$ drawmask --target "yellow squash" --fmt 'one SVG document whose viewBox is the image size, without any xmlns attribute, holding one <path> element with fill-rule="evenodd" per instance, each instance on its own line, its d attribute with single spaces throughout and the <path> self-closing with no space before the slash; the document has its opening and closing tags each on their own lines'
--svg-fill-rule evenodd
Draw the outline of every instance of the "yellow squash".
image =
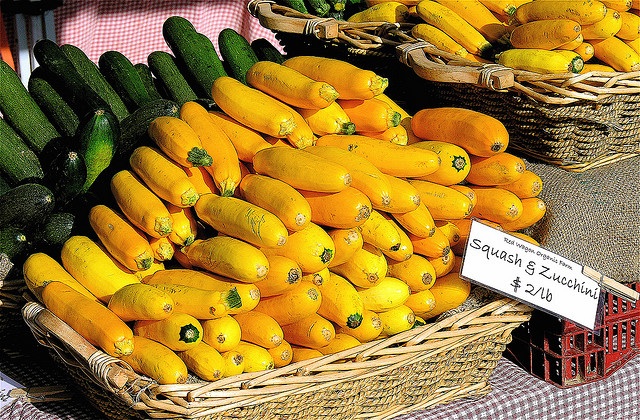
<svg viewBox="0 0 640 420">
<path fill-rule="evenodd" d="M 422 200 L 416 209 L 405 213 L 389 213 L 395 220 L 401 226 L 408 232 L 420 237 L 429 237 L 433 235 L 435 231 L 435 222 L 429 210 Z"/>
<path fill-rule="evenodd" d="M 210 118 L 220 127 L 221 127 L 232 143 L 237 153 L 239 159 L 244 162 L 251 162 L 255 153 L 260 150 L 271 146 L 259 132 L 239 122 L 222 112 L 216 111 L 209 111 Z"/>
<path fill-rule="evenodd" d="M 40 302 L 42 290 L 46 284 L 52 281 L 62 282 L 88 298 L 94 300 L 98 300 L 90 291 L 73 277 L 58 261 L 47 254 L 42 252 L 34 252 L 27 257 L 24 262 L 22 268 L 22 274 L 27 287 Z"/>
<path fill-rule="evenodd" d="M 339 95 L 335 88 L 328 83 L 314 80 L 294 69 L 275 62 L 267 61 L 259 61 L 249 68 L 246 75 L 248 84 L 291 106 L 307 109 L 318 109 L 326 107 L 335 101 Z"/>
<path fill-rule="evenodd" d="M 189 207 L 180 207 L 167 203 L 166 206 L 172 218 L 172 232 L 167 237 L 173 244 L 180 246 L 188 246 L 196 239 L 198 227 L 193 208 Z"/>
<path fill-rule="evenodd" d="M 172 297 L 167 293 L 158 288 L 142 283 L 134 283 L 123 287 L 116 291 L 111 297 L 107 305 L 109 309 L 115 313 L 121 319 L 126 322 L 138 320 L 156 320 L 168 317 L 174 311 L 174 302 Z"/>
<path fill-rule="evenodd" d="M 365 243 L 360 249 L 356 250 L 352 257 L 342 264 L 332 267 L 330 271 L 347 279 L 352 283 L 357 286 L 365 288 L 373 286 L 386 277 L 388 268 L 386 259 L 381 250 L 372 245 Z"/>
<path fill-rule="evenodd" d="M 349 186 L 351 182 L 351 176 L 344 166 L 300 149 L 281 147 L 264 149 L 256 153 L 253 159 L 253 167 L 256 173 L 269 176 L 283 181 L 297 189 L 322 192 L 338 192 Z"/>
<path fill-rule="evenodd" d="M 478 199 L 478 200 L 470 215 L 472 217 L 476 217 L 494 222 L 500 224 L 507 222 L 511 222 L 519 218 L 522 214 L 523 209 L 521 199 L 509 191 L 498 187 L 479 187 L 473 187 Z"/>
<path fill-rule="evenodd" d="M 259 281 L 254 283 L 260 291 L 261 297 L 268 297 L 283 293 L 288 290 L 296 284 L 302 279 L 302 272 L 299 266 L 293 259 L 279 255 L 266 256 L 269 262 L 269 271 L 265 279 Z"/>
<path fill-rule="evenodd" d="M 337 353 L 351 349 L 358 346 L 362 344 L 359 340 L 352 336 L 344 333 L 337 333 L 333 340 L 329 341 L 331 342 L 325 346 L 318 349 L 323 355 L 328 355 Z"/>
<path fill-rule="evenodd" d="M 269 268 L 267 258 L 262 251 L 254 246 L 238 239 L 226 236 L 216 236 L 206 239 L 198 239 L 183 249 L 190 262 L 195 266 L 223 276 L 247 283 L 254 283 L 266 277 Z"/>
<path fill-rule="evenodd" d="M 576 21 L 582 25 L 586 25 L 597 22 L 606 16 L 607 8 L 604 3 L 596 0 L 577 1 L 571 0 L 546 0 L 540 1 L 536 0 L 522 4 L 517 9 L 514 16 L 518 22 L 524 23 L 536 20 L 551 19 L 571 19 Z"/>
<path fill-rule="evenodd" d="M 348 187 L 341 191 L 333 193 L 329 193 L 301 190 L 299 191 L 308 203 L 311 209 L 311 221 L 316 224 L 331 228 L 341 228 L 345 229 L 352 228 L 362 225 L 369 216 L 372 209 L 371 201 L 364 193 L 357 189 L 352 187 Z"/>
<path fill-rule="evenodd" d="M 365 308 L 377 312 L 386 311 L 401 305 L 407 300 L 411 292 L 408 285 L 401 280 L 393 277 L 385 277 L 374 286 L 367 288 L 358 288 L 357 292 L 361 299 Z"/>
<path fill-rule="evenodd" d="M 402 238 L 394 225 L 378 211 L 373 210 L 369 218 L 359 228 L 363 238 L 364 242 L 374 245 L 382 251 L 396 251 L 401 248 Z"/>
<path fill-rule="evenodd" d="M 310 273 L 317 272 L 328 266 L 333 258 L 335 253 L 335 246 L 331 238 L 325 230 L 321 227 L 311 221 L 305 228 L 295 232 L 290 233 L 287 241 L 282 247 L 260 248 L 267 256 L 278 255 L 286 256 L 297 262 L 303 273 Z"/>
<path fill-rule="evenodd" d="M 388 79 L 379 75 L 372 71 L 360 68 L 344 60 L 318 56 L 309 56 L 301 55 L 286 59 L 284 65 L 294 69 L 317 81 L 323 81 L 332 85 L 338 92 L 341 99 L 368 99 L 384 91 L 388 85 Z"/>
<path fill-rule="evenodd" d="M 303 229 L 311 220 L 311 209 L 309 204 L 305 198 L 294 188 L 285 182 L 278 179 L 263 175 L 255 174 L 247 174 L 243 178 L 239 186 L 239 195 L 245 200 L 270 212 L 279 218 L 289 231 L 295 231 Z"/>
<path fill-rule="evenodd" d="M 111 356 L 118 357 L 132 353 L 134 347 L 132 330 L 120 318 L 102 304 L 84 295 L 62 282 L 53 281 L 45 285 L 41 295 L 44 306 L 92 344 L 97 346 Z"/>
<path fill-rule="evenodd" d="M 461 147 L 450 142 L 422 140 L 412 144 L 415 147 L 427 149 L 436 153 L 439 157 L 441 162 L 439 168 L 434 172 L 425 176 L 416 178 L 424 180 L 448 186 L 462 182 L 466 177 L 471 167 L 469 154 Z"/>
<path fill-rule="evenodd" d="M 335 101 L 325 107 L 310 109 L 297 108 L 297 110 L 307 123 L 315 135 L 321 136 L 327 134 L 353 134 L 356 129 L 355 124 L 350 120 L 349 116 L 339 104 Z"/>
<path fill-rule="evenodd" d="M 211 194 L 207 194 L 199 199 L 194 208 L 199 219 L 219 232 L 243 240 L 256 246 L 275 247 L 282 246 L 287 242 L 288 232 L 283 222 L 272 213 L 247 201 L 234 197 L 227 197 Z"/>
<path fill-rule="evenodd" d="M 104 246 L 114 258 L 127 268 L 133 271 L 144 270 L 148 269 L 153 261 L 153 251 L 146 236 L 138 229 L 133 226 L 129 221 L 106 205 L 99 204 L 92 207 L 89 212 L 89 221 L 92 228 Z"/>
<path fill-rule="evenodd" d="M 102 302 L 107 303 L 113 294 L 121 288 L 129 284 L 139 283 L 138 278 L 115 261 L 105 249 L 101 247 L 89 237 L 80 235 L 73 235 L 63 245 L 61 251 L 61 261 L 64 268 L 81 284 Z"/>
<path fill-rule="evenodd" d="M 237 121 L 261 133 L 280 138 L 284 137 L 291 133 L 296 127 L 295 120 L 290 108 L 280 101 L 257 89 L 248 86 L 230 76 L 222 76 L 215 80 L 212 87 L 212 97 L 217 105 L 228 115 Z"/>
<path fill-rule="evenodd" d="M 435 281 L 436 277 L 435 269 L 429 260 L 424 256 L 414 253 L 409 259 L 402 261 L 396 261 L 391 259 L 387 259 L 388 267 L 388 275 L 399 279 L 406 283 L 410 288 L 412 292 L 417 292 L 429 289 Z"/>
<path fill-rule="evenodd" d="M 135 321 L 133 325 L 133 331 L 135 335 L 141 336 L 158 342 L 163 344 L 172 350 L 177 351 L 183 351 L 194 347 L 202 341 L 203 332 L 200 322 L 192 316 L 184 313 L 174 311 L 169 317 L 159 320 L 143 320 Z"/>
<path fill-rule="evenodd" d="M 138 146 L 131 154 L 129 160 L 130 166 L 139 178 L 143 181 L 145 185 L 159 197 L 168 202 L 174 205 L 182 207 L 188 207 L 194 205 L 199 197 L 195 187 L 186 174 L 182 167 L 169 158 L 168 156 L 156 148 L 147 146 Z"/>
<path fill-rule="evenodd" d="M 382 172 L 386 174 L 401 177 L 414 177 L 427 175 L 436 171 L 440 164 L 437 154 L 429 150 L 421 149 L 410 146 L 402 146 L 381 140 L 360 135 L 351 135 L 347 136 L 337 135 L 326 135 L 318 138 L 317 145 L 322 145 L 338 147 L 365 158 Z"/>
<path fill-rule="evenodd" d="M 241 338 L 241 330 L 240 325 L 236 319 L 228 314 L 216 319 L 201 320 L 201 324 L 203 329 L 203 341 L 222 353 L 232 350 L 239 342 Z"/>
<path fill-rule="evenodd" d="M 551 51 L 542 49 L 532 49 L 514 49 L 503 51 L 496 56 L 497 63 L 511 68 L 544 74 L 553 73 L 579 73 L 582 69 L 584 62 L 580 56 L 568 57 L 560 53 L 560 49 Z"/>
<path fill-rule="evenodd" d="M 258 288 L 255 284 L 241 282 L 209 272 L 195 269 L 177 268 L 170 268 L 168 269 L 159 271 L 143 279 L 143 282 L 149 284 L 173 284 L 184 285 L 207 290 L 215 292 L 219 292 L 228 294 L 235 290 L 240 296 L 242 303 L 241 307 L 229 310 L 230 315 L 251 310 L 256 306 L 260 299 L 260 292 Z"/>
<path fill-rule="evenodd" d="M 192 348 L 182 351 L 176 353 L 187 367 L 192 372 L 200 378 L 207 381 L 215 381 L 224 377 L 226 364 L 222 355 L 214 348 L 204 342 L 200 341 L 197 345 Z"/>
<path fill-rule="evenodd" d="M 469 53 L 482 56 L 490 51 L 492 46 L 488 40 L 475 28 L 458 14 L 449 8 L 440 4 L 436 1 L 424 0 L 416 5 L 416 14 L 426 23 L 432 25 L 441 30 L 447 34 L 466 49 Z"/>
<path fill-rule="evenodd" d="M 186 122 L 198 136 L 204 148 L 208 151 L 212 158 L 214 163 L 206 168 L 210 173 L 221 195 L 226 196 L 232 195 L 241 178 L 241 174 L 238 155 L 233 144 L 221 126 L 214 121 L 204 107 L 195 102 L 186 102 L 181 106 L 180 113 L 180 118 Z"/>
<path fill-rule="evenodd" d="M 269 315 L 273 318 L 282 326 L 290 324 L 313 314 L 319 309 L 322 300 L 322 296 L 318 286 L 306 281 L 302 281 L 290 290 L 275 296 L 261 299 L 254 310 Z"/>
<path fill-rule="evenodd" d="M 143 184 L 130 170 L 121 170 L 114 175 L 111 180 L 111 191 L 120 209 L 130 222 L 150 236 L 159 238 L 170 234 L 172 230 L 172 219 L 170 214 L 166 207 L 160 198 Z"/>
<path fill-rule="evenodd" d="M 382 329 L 381 336 L 390 336 L 411 329 L 415 322 L 415 312 L 408 306 L 403 304 L 384 311 L 380 311 L 377 313 L 382 322 Z"/>
<path fill-rule="evenodd" d="M 186 382 L 188 377 L 188 370 L 186 365 L 175 352 L 162 344 L 150 339 L 139 336 L 133 336 L 134 350 L 130 355 L 124 356 L 121 359 L 132 367 L 138 373 L 149 377 L 163 385 L 168 385 L 181 384 Z"/>
<path fill-rule="evenodd" d="M 471 168 L 465 180 L 469 183 L 484 186 L 500 185 L 512 183 L 522 176 L 526 168 L 525 162 L 519 157 L 513 154 L 507 152 L 503 152 L 489 157 L 485 157 L 471 156 Z"/>
<path fill-rule="evenodd" d="M 284 339 L 281 344 L 273 348 L 266 349 L 272 357 L 275 368 L 283 367 L 291 363 L 293 356 L 293 350 L 290 343 Z"/>
<path fill-rule="evenodd" d="M 175 310 L 184 313 L 191 315 L 200 320 L 219 318 L 229 314 L 230 310 L 239 308 L 241 305 L 241 299 L 237 291 L 232 289 L 227 291 L 217 292 L 185 285 L 157 283 L 151 286 L 162 291 L 171 297 L 174 303 Z"/>
<path fill-rule="evenodd" d="M 256 372 L 273 369 L 275 366 L 273 358 L 266 348 L 250 343 L 241 341 L 234 350 L 238 352 L 243 356 L 244 362 L 244 372 Z"/>
<path fill-rule="evenodd" d="M 333 241 L 335 248 L 335 255 L 328 267 L 330 268 L 336 266 L 345 262 L 351 258 L 357 250 L 363 246 L 363 239 L 359 229 L 355 228 L 349 229 L 328 229 L 327 232 Z"/>
<path fill-rule="evenodd" d="M 443 220 L 454 218 L 455 219 L 463 218 L 468 216 L 472 210 L 471 200 L 464 194 L 450 187 L 427 181 L 417 180 L 408 180 L 419 192 L 421 200 L 426 206 L 434 219 Z"/>
<path fill-rule="evenodd" d="M 328 280 L 323 283 L 319 288 L 322 295 L 322 301 L 317 312 L 324 317 L 342 327 L 357 328 L 362 322 L 362 311 L 364 311 L 364 303 L 358 292 L 353 284 L 343 277 L 335 273 L 331 273 Z"/>
<path fill-rule="evenodd" d="M 355 328 L 351 328 L 339 326 L 336 331 L 337 334 L 346 334 L 355 338 L 362 343 L 371 341 L 379 337 L 382 331 L 382 322 L 378 314 L 371 310 L 365 309 L 363 312 L 363 319 L 360 325 Z"/>
<path fill-rule="evenodd" d="M 580 24 L 574 20 L 568 19 L 547 19 L 543 20 L 536 20 L 515 26 L 511 34 L 510 41 L 514 48 L 531 48 L 552 49 L 560 47 L 575 39 L 581 32 L 582 28 Z"/>
<path fill-rule="evenodd" d="M 206 149 L 204 149 L 202 143 L 197 135 L 189 125 L 178 117 L 168 116 L 161 116 L 154 119 L 150 124 L 148 130 L 149 135 L 156 145 L 168 156 L 174 161 L 179 164 L 186 167 L 201 166 L 209 166 L 214 162 Z"/>
<path fill-rule="evenodd" d="M 294 345 L 312 348 L 318 348 L 327 345 L 335 336 L 336 331 L 332 322 L 316 313 L 310 315 L 290 324 L 283 326 L 282 329 L 286 341 Z"/>
<path fill-rule="evenodd" d="M 255 310 L 239 314 L 233 316 L 240 325 L 241 333 L 241 340 L 255 344 L 265 348 L 272 348 L 276 347 L 282 343 L 284 336 L 282 328 L 278 322 L 271 315 Z"/>
<path fill-rule="evenodd" d="M 341 107 L 349 117 L 350 121 L 354 123 L 356 128 L 356 132 L 361 132 L 365 131 L 377 132 L 385 130 L 399 125 L 402 117 L 400 113 L 395 110 L 387 103 L 375 97 L 366 100 L 346 99 L 338 99 L 337 101 Z"/>
<path fill-rule="evenodd" d="M 457 107 L 437 107 L 435 108 L 424 108 L 416 112 L 411 119 L 411 127 L 414 134 L 423 140 L 437 140 L 455 144 L 463 148 L 470 154 L 481 156 L 489 156 L 503 151 L 508 147 L 509 135 L 504 125 L 497 119 L 481 112 Z"/>
<path fill-rule="evenodd" d="M 426 320 L 428 320 L 435 317 L 449 310 L 457 307 L 465 301 L 469 295 L 471 287 L 469 282 L 460 278 L 458 272 L 452 272 L 436 279 L 435 284 L 431 287 L 430 291 L 433 295 L 435 300 L 435 307 L 429 311 L 421 313 L 416 314 Z"/>
</svg>

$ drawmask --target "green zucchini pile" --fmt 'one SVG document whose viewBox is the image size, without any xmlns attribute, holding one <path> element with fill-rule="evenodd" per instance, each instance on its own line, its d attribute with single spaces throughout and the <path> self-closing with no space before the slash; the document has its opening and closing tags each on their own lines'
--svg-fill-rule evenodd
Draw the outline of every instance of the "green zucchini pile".
<svg viewBox="0 0 640 420">
<path fill-rule="evenodd" d="M 328 17 L 340 20 L 345 20 L 351 15 L 367 8 L 366 0 L 277 0 L 276 3 L 292 8 L 303 13 L 309 13 L 319 17 Z"/>
<path fill-rule="evenodd" d="M 160 116 L 179 116 L 180 106 L 188 101 L 196 101 L 210 109 L 216 109 L 210 93 L 212 84 L 218 76 L 229 75 L 245 83 L 244 75 L 249 67 L 258 60 L 284 61 L 284 57 L 276 47 L 263 37 L 250 42 L 232 28 L 224 28 L 218 36 L 218 54 L 211 40 L 196 30 L 189 20 L 173 15 L 163 23 L 162 34 L 171 52 L 153 51 L 149 55 L 146 63 L 133 63 L 119 51 L 105 51 L 94 64 L 80 48 L 70 44 L 60 45 L 49 39 L 38 40 L 32 49 L 38 63 L 25 88 L 16 72 L 6 63 L 0 60 L 0 223 L 0 253 L 4 253 L 17 265 L 32 251 L 56 252 L 71 234 L 91 234 L 87 214 L 93 204 L 110 200 L 109 181 L 114 173 L 126 167 L 132 150 L 140 144 L 151 144 L 147 131 L 150 122 Z"/>
</svg>

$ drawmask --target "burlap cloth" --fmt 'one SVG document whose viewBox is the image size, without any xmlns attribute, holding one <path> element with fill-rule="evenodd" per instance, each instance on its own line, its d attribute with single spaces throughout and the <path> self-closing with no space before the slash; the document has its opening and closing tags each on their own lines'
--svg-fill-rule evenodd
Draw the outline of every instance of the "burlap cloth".
<svg viewBox="0 0 640 420">
<path fill-rule="evenodd" d="M 547 213 L 542 220 L 526 231 L 540 242 L 541 246 L 579 264 L 588 266 L 621 283 L 631 283 L 640 281 L 640 157 L 635 157 L 578 173 L 570 172 L 551 165 L 527 161 L 527 168 L 538 174 L 544 183 L 540 196 L 547 205 Z"/>
</svg>

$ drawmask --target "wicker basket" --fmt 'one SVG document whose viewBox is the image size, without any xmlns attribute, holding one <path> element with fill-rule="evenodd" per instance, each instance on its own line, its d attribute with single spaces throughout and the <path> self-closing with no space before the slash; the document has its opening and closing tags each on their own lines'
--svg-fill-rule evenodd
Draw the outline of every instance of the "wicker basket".
<svg viewBox="0 0 640 420">
<path fill-rule="evenodd" d="M 511 338 L 512 330 L 531 318 L 531 308 L 511 299 L 497 298 L 477 307 L 463 310 L 436 322 L 387 338 L 364 344 L 352 349 L 267 371 L 243 374 L 208 383 L 193 377 L 182 385 L 160 385 L 134 372 L 128 365 L 98 350 L 62 321 L 38 303 L 29 301 L 22 309 L 22 316 L 39 343 L 49 348 L 54 360 L 60 362 L 84 395 L 109 418 L 174 418 L 223 419 L 312 418 L 319 419 L 384 418 L 425 408 L 464 397 L 479 397 L 491 391 L 487 381 Z"/>
<path fill-rule="evenodd" d="M 275 32 L 287 55 L 321 55 L 344 59 L 392 78 L 392 85 L 402 84 L 394 98 L 403 98 L 410 112 L 422 108 L 436 106 L 455 106 L 473 109 L 498 118 L 510 132 L 510 147 L 530 157 L 574 171 L 582 171 L 640 154 L 640 72 L 542 74 L 512 69 L 495 64 L 474 62 L 443 51 L 410 35 L 411 23 L 393 24 L 377 22 L 353 23 L 301 13 L 268 0 L 252 0 L 248 6 L 251 13 L 265 27 Z"/>
</svg>

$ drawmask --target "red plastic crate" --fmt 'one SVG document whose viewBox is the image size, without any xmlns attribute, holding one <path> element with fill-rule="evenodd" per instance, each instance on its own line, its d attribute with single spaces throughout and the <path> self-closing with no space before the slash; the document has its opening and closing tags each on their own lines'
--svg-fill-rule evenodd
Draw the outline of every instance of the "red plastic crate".
<svg viewBox="0 0 640 420">
<path fill-rule="evenodd" d="M 638 329 L 640 320 L 640 303 L 632 303 L 605 292 L 604 315 L 602 326 L 593 331 L 581 327 L 573 323 L 537 310 L 533 312 L 530 322 L 522 324 L 512 332 L 513 340 L 509 345 L 505 355 L 535 376 L 559 387 L 566 388 L 599 380 L 607 377 L 640 352 Z M 640 282 L 627 285 L 640 292 Z"/>
</svg>

